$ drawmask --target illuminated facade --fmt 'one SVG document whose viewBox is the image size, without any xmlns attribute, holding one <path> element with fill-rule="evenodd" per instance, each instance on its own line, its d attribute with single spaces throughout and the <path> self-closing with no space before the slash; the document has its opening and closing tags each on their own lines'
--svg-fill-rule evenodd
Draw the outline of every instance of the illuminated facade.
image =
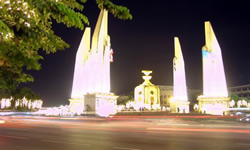
<svg viewBox="0 0 250 150">
<path fill-rule="evenodd" d="M 153 77 L 149 75 L 153 72 L 151 71 L 143 70 L 142 73 L 144 73 L 143 80 L 144 78 L 144 82 L 135 88 L 134 92 L 135 104 L 135 109 L 138 110 L 145 110 L 143 109 L 151 110 L 155 110 L 160 109 L 160 91 L 159 87 L 156 86 L 150 82 L 150 79 Z"/>
<path fill-rule="evenodd" d="M 175 56 L 173 60 L 173 68 L 174 86 L 174 90 L 173 97 L 170 102 L 170 108 L 171 112 L 184 113 L 189 113 L 189 105 L 187 91 L 186 81 L 185 72 L 185 68 L 184 61 L 183 57 L 179 40 L 176 36 L 174 39 L 175 43 Z"/>
<path fill-rule="evenodd" d="M 89 26 L 85 30 L 80 44 L 76 55 L 75 68 L 73 82 L 72 92 L 70 102 L 70 108 L 71 112 L 77 114 L 81 114 L 90 110 L 94 113 L 98 115 L 102 116 L 101 110 L 110 107 L 109 109 L 115 108 L 117 95 L 110 93 L 110 55 L 112 53 L 110 41 L 110 38 L 108 34 L 108 12 L 105 10 L 101 10 L 92 38 L 92 41 L 90 41 L 90 37 L 91 33 Z M 108 103 L 99 107 L 100 100 L 103 103 Z M 113 110 L 109 112 L 114 112 Z"/>
<path fill-rule="evenodd" d="M 221 51 L 220 47 L 213 30 L 211 25 L 210 22 L 205 22 L 205 38 L 206 44 L 202 48 L 203 71 L 203 95 L 198 97 L 199 105 L 199 111 L 203 113 L 214 114 L 219 114 L 219 115 L 223 114 L 224 110 L 228 108 L 229 106 L 229 102 L 227 86 L 226 82 L 224 69 Z"/>
</svg>

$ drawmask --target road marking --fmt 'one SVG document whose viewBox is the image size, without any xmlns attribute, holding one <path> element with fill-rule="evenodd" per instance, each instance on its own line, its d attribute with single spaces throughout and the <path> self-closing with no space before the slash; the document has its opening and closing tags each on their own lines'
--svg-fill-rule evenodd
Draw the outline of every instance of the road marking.
<svg viewBox="0 0 250 150">
<path fill-rule="evenodd" d="M 90 144 L 78 143 L 64 142 L 59 141 L 45 140 L 40 140 L 40 141 L 54 143 L 59 143 L 66 144 L 77 145 L 90 146 Z"/>
<path fill-rule="evenodd" d="M 12 136 L 4 135 L 0 135 L 0 137 L 4 137 L 11 138 L 19 139 L 28 140 L 30 138 L 22 137 Z"/>
<path fill-rule="evenodd" d="M 138 150 L 140 149 L 131 148 L 119 147 L 113 147 L 113 149 L 117 149 L 126 150 Z"/>
</svg>

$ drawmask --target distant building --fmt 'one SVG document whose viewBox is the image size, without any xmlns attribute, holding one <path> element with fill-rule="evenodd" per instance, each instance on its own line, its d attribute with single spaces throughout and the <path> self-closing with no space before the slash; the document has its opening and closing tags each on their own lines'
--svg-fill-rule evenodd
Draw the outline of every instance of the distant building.
<svg viewBox="0 0 250 150">
<path fill-rule="evenodd" d="M 172 97 L 173 99 L 173 86 L 161 85 L 156 85 L 159 87 L 160 91 L 160 100 L 161 106 L 168 107 L 170 106 L 170 101 Z M 201 90 L 193 89 L 188 89 L 188 98 L 191 103 L 191 104 L 197 102 L 197 96 L 201 95 L 202 93 L 202 91 Z"/>
<path fill-rule="evenodd" d="M 160 91 L 160 102 L 161 106 L 168 107 L 170 106 L 170 101 L 173 96 L 173 86 L 160 85 L 156 85 L 159 87 Z"/>
<path fill-rule="evenodd" d="M 229 92 L 230 93 L 234 93 L 238 95 L 240 97 L 242 97 L 250 99 L 250 84 L 246 85 L 243 85 L 231 87 L 228 88 Z"/>
</svg>

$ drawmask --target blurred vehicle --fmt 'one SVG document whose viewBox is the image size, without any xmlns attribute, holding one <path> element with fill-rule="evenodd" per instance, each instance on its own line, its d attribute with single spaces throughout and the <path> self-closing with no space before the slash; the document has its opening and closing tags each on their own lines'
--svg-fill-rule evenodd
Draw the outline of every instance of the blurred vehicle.
<svg viewBox="0 0 250 150">
<path fill-rule="evenodd" d="M 250 123 L 250 115 L 248 116 L 246 116 L 238 119 L 239 122 L 246 122 Z"/>
<path fill-rule="evenodd" d="M 232 116 L 241 116 L 242 117 L 249 116 L 250 112 L 250 108 L 228 108 L 225 112 L 225 114 Z"/>
<path fill-rule="evenodd" d="M 0 124 L 4 124 L 5 122 L 5 120 L 1 118 L 0 119 Z"/>
</svg>

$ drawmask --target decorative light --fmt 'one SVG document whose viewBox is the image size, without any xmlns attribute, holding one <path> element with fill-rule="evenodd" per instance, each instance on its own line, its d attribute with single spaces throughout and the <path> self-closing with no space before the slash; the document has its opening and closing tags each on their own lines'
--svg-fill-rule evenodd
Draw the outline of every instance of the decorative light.
<svg viewBox="0 0 250 150">
<path fill-rule="evenodd" d="M 242 101 L 240 99 L 237 103 L 237 107 L 240 107 L 242 105 Z"/>
<path fill-rule="evenodd" d="M 247 106 L 247 101 L 246 100 L 242 100 L 242 106 Z"/>
<path fill-rule="evenodd" d="M 235 105 L 235 101 L 233 100 L 229 103 L 230 107 L 233 107 Z"/>
</svg>

